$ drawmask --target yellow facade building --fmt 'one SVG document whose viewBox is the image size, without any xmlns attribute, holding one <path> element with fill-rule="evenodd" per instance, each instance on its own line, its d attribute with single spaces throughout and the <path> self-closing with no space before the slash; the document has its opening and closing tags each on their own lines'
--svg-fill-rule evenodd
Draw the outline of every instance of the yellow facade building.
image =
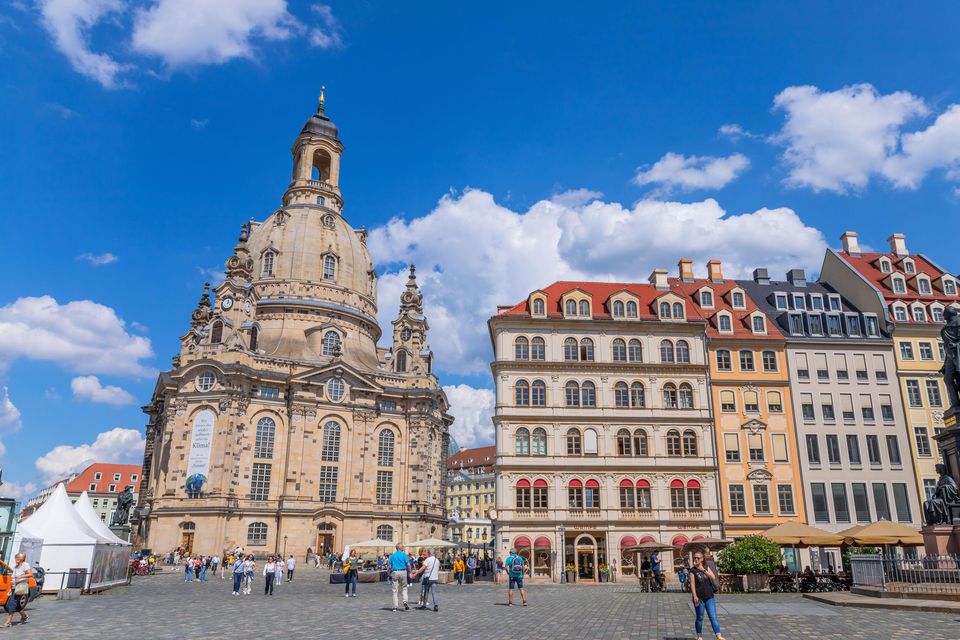
<svg viewBox="0 0 960 640">
<path fill-rule="evenodd" d="M 494 466 L 496 451 L 495 445 L 461 450 L 447 459 L 447 511 L 449 515 L 448 539 L 469 546 L 489 546 L 492 541 L 493 530 L 489 512 L 495 505 L 495 494 L 496 488 Z"/>
</svg>

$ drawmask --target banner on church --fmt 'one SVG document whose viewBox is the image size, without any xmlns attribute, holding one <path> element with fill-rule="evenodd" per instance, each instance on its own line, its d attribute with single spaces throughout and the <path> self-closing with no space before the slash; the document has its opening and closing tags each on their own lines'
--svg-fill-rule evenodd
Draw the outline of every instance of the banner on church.
<svg viewBox="0 0 960 640">
<path fill-rule="evenodd" d="M 194 417 L 190 450 L 188 458 L 187 475 L 185 490 L 190 497 L 200 497 L 209 474 L 209 464 L 211 453 L 214 427 L 216 419 L 216 415 L 212 410 L 206 409 L 201 411 Z"/>
</svg>

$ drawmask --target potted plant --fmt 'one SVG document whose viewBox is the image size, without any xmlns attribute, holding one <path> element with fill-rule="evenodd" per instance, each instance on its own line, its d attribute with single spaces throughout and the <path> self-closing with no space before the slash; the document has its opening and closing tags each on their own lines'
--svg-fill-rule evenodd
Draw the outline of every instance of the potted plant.
<svg viewBox="0 0 960 640">
<path fill-rule="evenodd" d="M 566 582 L 571 583 L 575 582 L 576 578 L 576 568 L 574 564 L 566 564 L 564 568 L 566 576 Z"/>
<path fill-rule="evenodd" d="M 599 564 L 598 566 L 599 582 L 609 582 L 610 574 L 610 570 L 608 564 Z"/>
<path fill-rule="evenodd" d="M 781 562 L 781 551 L 777 544 L 759 535 L 749 535 L 738 540 L 721 551 L 718 557 L 718 568 L 721 573 L 732 574 L 743 577 L 743 591 L 765 591 L 769 589 L 769 576 Z"/>
</svg>

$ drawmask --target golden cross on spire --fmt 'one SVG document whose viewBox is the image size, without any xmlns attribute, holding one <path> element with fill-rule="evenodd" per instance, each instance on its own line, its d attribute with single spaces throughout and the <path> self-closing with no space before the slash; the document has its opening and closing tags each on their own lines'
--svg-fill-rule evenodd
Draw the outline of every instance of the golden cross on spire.
<svg viewBox="0 0 960 640">
<path fill-rule="evenodd" d="M 319 97 L 319 101 L 318 112 L 323 112 L 325 104 L 325 98 L 324 94 L 325 90 L 325 86 L 321 84 L 321 89 Z"/>
</svg>

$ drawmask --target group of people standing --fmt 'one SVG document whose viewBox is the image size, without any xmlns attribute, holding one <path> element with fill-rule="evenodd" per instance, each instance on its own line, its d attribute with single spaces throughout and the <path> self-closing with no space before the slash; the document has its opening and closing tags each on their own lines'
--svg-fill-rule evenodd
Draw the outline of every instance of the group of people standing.
<svg viewBox="0 0 960 640">
<path fill-rule="evenodd" d="M 206 573 L 210 570 L 215 577 L 220 569 L 221 559 L 218 555 L 210 556 L 198 556 L 192 557 L 188 554 L 183 556 L 184 578 L 185 583 L 195 581 L 202 582 L 206 581 Z"/>
</svg>

